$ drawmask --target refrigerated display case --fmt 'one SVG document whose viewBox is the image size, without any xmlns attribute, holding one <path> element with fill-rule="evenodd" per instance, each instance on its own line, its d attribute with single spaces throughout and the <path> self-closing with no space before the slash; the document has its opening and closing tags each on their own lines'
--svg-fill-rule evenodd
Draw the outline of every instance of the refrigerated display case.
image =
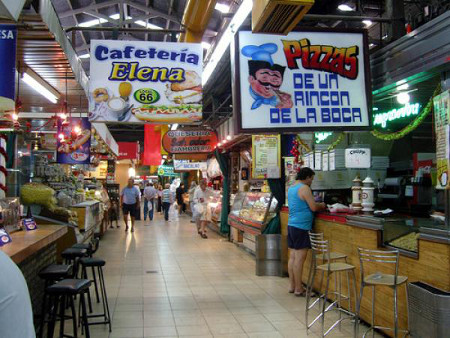
<svg viewBox="0 0 450 338">
<path fill-rule="evenodd" d="M 271 193 L 253 192 L 239 192 L 236 196 L 230 212 L 228 220 L 230 225 L 245 233 L 252 235 L 258 235 L 264 232 L 266 226 L 275 216 L 278 203 L 276 199 Z"/>
</svg>

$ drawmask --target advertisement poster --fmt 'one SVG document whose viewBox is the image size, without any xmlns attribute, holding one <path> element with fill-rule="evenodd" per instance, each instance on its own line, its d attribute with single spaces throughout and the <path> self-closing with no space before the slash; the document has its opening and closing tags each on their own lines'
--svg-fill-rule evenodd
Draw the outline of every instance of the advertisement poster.
<svg viewBox="0 0 450 338">
<path fill-rule="evenodd" d="M 90 164 L 90 158 L 91 130 L 91 124 L 87 118 L 73 118 L 69 123 L 63 124 L 61 120 L 58 120 L 57 131 L 58 136 L 57 143 L 57 163 L 72 164 Z"/>
<path fill-rule="evenodd" d="M 449 163 L 448 165 L 449 157 L 448 153 L 449 145 L 449 138 L 448 129 L 450 109 L 450 92 L 449 90 L 435 97 L 433 101 L 434 107 L 434 115 L 436 139 L 436 150 L 437 172 L 438 187 L 449 188 L 450 185 L 448 177 L 449 173 Z"/>
<path fill-rule="evenodd" d="M 163 148 L 170 154 L 179 154 L 202 153 L 211 153 L 215 148 L 218 142 L 216 133 L 214 131 L 201 129 L 195 130 L 181 130 L 169 131 L 163 136 L 162 143 Z"/>
<path fill-rule="evenodd" d="M 0 74 L 0 112 L 4 112 L 6 113 L 15 111 L 15 73 L 16 51 L 17 30 L 15 25 L 0 25 L 0 63 L 3 71 Z"/>
<path fill-rule="evenodd" d="M 158 123 L 162 124 L 175 123 L 188 124 L 202 120 L 202 81 L 203 51 L 201 44 L 135 41 L 105 40 L 91 40 L 89 107 L 89 117 L 91 121 L 99 122 L 146 123 Z"/>
<path fill-rule="evenodd" d="M 252 162 L 253 160 L 252 177 L 255 179 L 280 178 L 281 173 L 280 152 L 280 135 L 252 135 Z"/>
<path fill-rule="evenodd" d="M 367 37 L 363 31 L 352 31 L 340 32 L 333 30 L 325 31 L 314 31 L 292 32 L 286 36 L 263 34 L 253 34 L 249 31 L 242 31 L 235 35 L 235 73 L 240 75 L 236 80 L 235 95 L 240 98 L 234 106 L 238 119 L 240 132 L 250 131 L 274 130 L 300 130 L 321 128 L 326 130 L 359 129 L 370 126 L 369 111 L 370 93 L 370 77 L 367 50 Z"/>
</svg>

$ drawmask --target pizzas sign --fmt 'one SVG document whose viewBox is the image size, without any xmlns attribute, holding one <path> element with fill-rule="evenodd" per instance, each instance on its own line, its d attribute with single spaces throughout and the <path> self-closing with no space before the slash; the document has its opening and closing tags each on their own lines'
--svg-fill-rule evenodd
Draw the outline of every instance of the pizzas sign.
<svg viewBox="0 0 450 338">
<path fill-rule="evenodd" d="M 175 131 L 168 131 L 163 137 L 162 143 L 163 147 L 168 153 L 175 154 L 206 153 L 213 152 L 218 142 L 216 133 L 214 131 L 206 130 L 177 130 Z"/>
</svg>

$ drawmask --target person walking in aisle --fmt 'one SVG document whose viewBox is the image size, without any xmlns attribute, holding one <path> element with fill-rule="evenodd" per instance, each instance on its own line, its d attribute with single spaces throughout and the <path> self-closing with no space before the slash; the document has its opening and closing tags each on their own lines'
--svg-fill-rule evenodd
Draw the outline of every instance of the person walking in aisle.
<svg viewBox="0 0 450 338">
<path fill-rule="evenodd" d="M 134 186 L 134 178 L 129 178 L 127 187 L 123 188 L 120 198 L 120 203 L 122 208 L 124 220 L 126 226 L 125 231 L 128 231 L 128 226 L 127 217 L 129 213 L 131 220 L 131 232 L 134 232 L 134 227 L 137 209 L 140 202 L 140 192 L 138 188 Z"/>
<path fill-rule="evenodd" d="M 185 192 L 184 185 L 182 182 L 179 187 L 176 190 L 176 198 L 179 210 L 179 214 L 181 215 L 184 211 L 185 213 L 185 204 L 183 199 L 183 195 Z"/>
<path fill-rule="evenodd" d="M 157 191 L 158 199 L 158 205 L 157 212 L 161 214 L 163 210 L 162 207 L 162 191 L 163 189 L 161 184 L 159 184 L 158 187 Z"/>
<path fill-rule="evenodd" d="M 296 179 L 296 184 L 290 187 L 288 191 L 288 204 L 289 208 L 288 231 L 288 246 L 290 250 L 290 257 L 288 263 L 289 280 L 290 284 L 289 293 L 293 293 L 297 296 L 305 296 L 305 290 L 302 284 L 302 275 L 303 265 L 306 259 L 308 251 L 311 247 L 309 236 L 309 232 L 312 228 L 314 217 L 314 212 L 326 209 L 325 203 L 316 203 L 310 187 L 313 181 L 315 173 L 312 169 L 305 167 L 298 172 Z"/>
<path fill-rule="evenodd" d="M 144 190 L 144 222 L 146 221 L 147 215 L 149 216 L 149 220 L 152 221 L 153 219 L 155 205 L 154 201 L 157 197 L 158 196 L 157 191 L 154 187 L 153 183 L 149 182 Z"/>
<path fill-rule="evenodd" d="M 210 190 L 207 186 L 207 183 L 205 179 L 200 181 L 200 184 L 195 191 L 194 196 L 194 209 L 196 213 L 198 234 L 205 239 L 207 238 L 206 231 L 206 227 L 209 220 L 208 206 L 208 202 L 210 194 Z"/>
<path fill-rule="evenodd" d="M 189 202 L 190 210 L 192 215 L 191 219 L 191 223 L 195 223 L 194 214 L 194 194 L 197 187 L 197 185 L 195 181 L 192 181 L 188 192 L 189 194 Z"/>
<path fill-rule="evenodd" d="M 162 192 L 162 207 L 164 214 L 165 221 L 169 221 L 169 213 L 170 207 L 173 202 L 173 195 L 170 189 L 170 184 L 168 183 L 165 184 L 165 188 Z"/>
</svg>

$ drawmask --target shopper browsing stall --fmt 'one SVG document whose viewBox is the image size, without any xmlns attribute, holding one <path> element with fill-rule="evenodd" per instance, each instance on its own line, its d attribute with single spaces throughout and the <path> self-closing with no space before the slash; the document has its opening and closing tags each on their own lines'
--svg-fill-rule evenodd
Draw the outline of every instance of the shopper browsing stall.
<svg viewBox="0 0 450 338">
<path fill-rule="evenodd" d="M 128 181 L 128 185 L 122 191 L 120 200 L 123 213 L 124 221 L 126 226 L 125 231 L 128 231 L 127 217 L 129 213 L 131 220 L 131 232 L 134 232 L 134 227 L 137 209 L 140 202 L 140 192 L 138 188 L 134 186 L 134 179 L 130 178 Z"/>
<path fill-rule="evenodd" d="M 149 220 L 152 221 L 153 220 L 154 210 L 155 205 L 153 201 L 157 198 L 158 194 L 157 190 L 154 187 L 153 183 L 149 182 L 144 190 L 144 194 L 143 192 L 144 198 L 144 222 L 146 221 L 147 215 L 149 216 Z"/>
<path fill-rule="evenodd" d="M 162 202 L 162 207 L 164 214 L 165 221 L 169 221 L 169 212 L 171 204 L 174 202 L 173 195 L 170 189 L 170 184 L 168 183 L 165 184 L 165 188 L 166 189 L 162 190 L 162 198 L 161 196 Z"/>
<path fill-rule="evenodd" d="M 197 187 L 197 185 L 195 181 L 192 181 L 188 192 L 189 194 L 189 202 L 190 210 L 192 214 L 191 223 L 195 223 L 194 214 L 194 194 Z"/>
<path fill-rule="evenodd" d="M 311 230 L 314 218 L 313 212 L 324 210 L 327 206 L 323 203 L 316 203 L 310 187 L 313 181 L 315 173 L 312 169 L 305 167 L 298 172 L 296 179 L 296 184 L 289 188 L 288 193 L 289 216 L 288 225 L 288 246 L 290 250 L 290 256 L 288 264 L 288 268 L 290 284 L 289 292 L 293 293 L 297 296 L 305 296 L 305 290 L 302 285 L 302 273 L 303 267 L 307 254 L 308 250 L 311 246 L 308 232 Z"/>
<path fill-rule="evenodd" d="M 196 188 L 194 195 L 194 208 L 196 215 L 196 220 L 198 232 L 201 237 L 207 239 L 206 231 L 206 227 L 210 217 L 208 213 L 208 201 L 210 193 L 210 189 L 207 186 L 207 182 L 203 179 L 200 183 L 199 187 Z"/>
</svg>

